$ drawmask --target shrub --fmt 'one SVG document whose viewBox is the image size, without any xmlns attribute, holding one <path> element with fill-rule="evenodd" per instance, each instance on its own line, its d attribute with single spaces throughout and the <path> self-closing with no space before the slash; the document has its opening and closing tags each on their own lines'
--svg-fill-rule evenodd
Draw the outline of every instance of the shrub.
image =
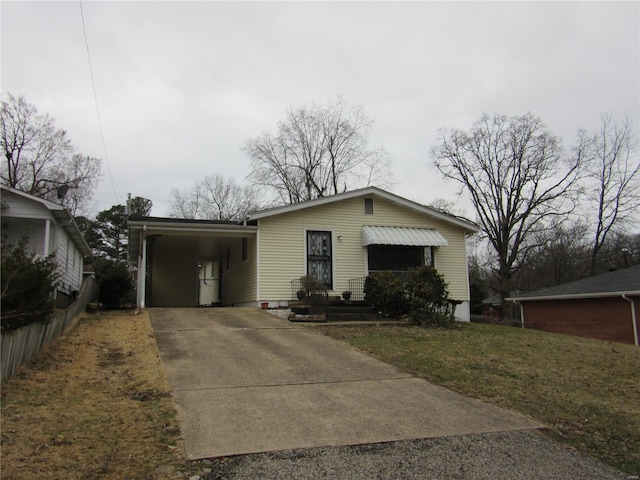
<svg viewBox="0 0 640 480">
<path fill-rule="evenodd" d="M 385 271 L 368 276 L 365 281 L 364 291 L 366 300 L 371 303 L 374 309 L 381 313 L 384 317 L 398 318 L 409 313 L 410 309 L 410 304 L 407 289 L 407 284 L 403 278 L 392 272 Z"/>
<path fill-rule="evenodd" d="M 381 272 L 368 276 L 365 282 L 365 294 L 366 298 L 378 312 L 387 317 L 397 318 L 408 314 L 417 325 L 424 326 L 430 325 L 439 326 L 449 326 L 453 324 L 453 304 L 448 298 L 448 292 L 443 278 L 433 267 L 420 267 L 402 276 L 392 272 Z"/>
<path fill-rule="evenodd" d="M 131 296 L 133 289 L 133 284 L 131 276 L 128 271 L 126 263 L 118 260 L 112 260 L 104 258 L 99 258 L 95 260 L 94 265 L 96 279 L 100 281 L 100 291 L 99 302 L 110 308 L 117 308 L 131 300 Z"/>
<path fill-rule="evenodd" d="M 26 233 L 15 245 L 7 243 L 4 236 L 2 240 L 1 265 L 1 327 L 2 331 L 14 330 L 35 322 L 46 322 L 50 317 L 54 309 L 54 302 L 52 296 L 57 280 L 56 265 L 53 255 L 40 259 L 34 259 L 33 254 L 27 252 L 29 237 Z"/>
<path fill-rule="evenodd" d="M 408 288 L 410 300 L 410 306 L 411 316 L 414 322 L 421 326 L 433 325 L 446 327 L 452 325 L 454 321 L 453 314 L 453 304 L 448 298 L 447 286 L 442 276 L 433 267 L 422 267 L 412 271 L 409 276 L 408 281 Z"/>
</svg>

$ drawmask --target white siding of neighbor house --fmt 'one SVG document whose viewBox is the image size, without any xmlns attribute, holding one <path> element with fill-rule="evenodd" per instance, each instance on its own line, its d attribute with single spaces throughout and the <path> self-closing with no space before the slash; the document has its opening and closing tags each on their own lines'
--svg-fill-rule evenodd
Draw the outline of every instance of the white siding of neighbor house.
<svg viewBox="0 0 640 480">
<path fill-rule="evenodd" d="M 68 294 L 74 291 L 79 292 L 82 282 L 82 257 L 75 245 L 69 236 L 63 229 L 52 226 L 51 236 L 56 238 L 57 244 L 55 251 L 56 255 L 55 257 L 58 268 L 60 285 L 59 290 Z"/>
<path fill-rule="evenodd" d="M 248 257 L 247 261 L 242 260 L 242 238 L 230 238 L 223 255 L 226 255 L 226 248 L 230 254 L 229 269 L 227 269 L 227 261 L 225 257 L 221 262 L 220 267 L 222 274 L 222 302 L 226 305 L 255 305 L 257 298 L 257 254 L 256 243 L 257 241 L 255 236 L 249 236 L 247 241 Z"/>
<path fill-rule="evenodd" d="M 22 218 L 6 218 L 3 211 L 3 232 L 7 237 L 7 242 L 11 244 L 16 244 L 20 239 L 24 233 L 28 232 L 29 236 L 28 251 L 34 254 L 43 255 L 45 251 L 44 247 L 45 233 L 45 224 L 46 220 L 42 219 Z M 50 242 L 49 248 L 49 252 L 54 251 L 55 245 Z"/>
<path fill-rule="evenodd" d="M 195 307 L 198 303 L 197 293 L 198 289 L 198 262 L 196 249 L 191 248 L 169 249 L 162 249 L 161 237 L 154 246 L 153 260 L 151 306 Z"/>
<path fill-rule="evenodd" d="M 59 285 L 57 290 L 67 294 L 73 291 L 79 291 L 82 283 L 83 256 L 66 232 L 58 226 L 55 219 L 49 210 L 42 204 L 12 193 L 3 191 L 2 200 L 10 206 L 2 211 L 2 217 L 3 229 L 7 234 L 8 243 L 16 243 L 25 232 L 29 234 L 28 250 L 34 254 L 41 255 L 55 253 Z M 49 220 L 49 245 L 45 251 L 46 226 Z"/>
<path fill-rule="evenodd" d="M 353 198 L 263 218 L 259 220 L 260 254 L 259 295 L 260 300 L 281 301 L 291 299 L 291 281 L 306 274 L 306 256 L 305 247 L 307 230 L 323 230 L 332 232 L 334 285 L 331 294 L 338 295 L 348 288 L 348 280 L 366 275 L 366 250 L 362 245 L 362 225 L 425 228 L 435 228 L 448 240 L 448 246 L 435 248 L 435 267 L 448 284 L 451 299 L 465 301 L 469 300 L 467 273 L 465 233 L 462 228 L 379 197 L 374 196 Z M 364 213 L 364 198 L 374 198 L 373 215 Z"/>
</svg>

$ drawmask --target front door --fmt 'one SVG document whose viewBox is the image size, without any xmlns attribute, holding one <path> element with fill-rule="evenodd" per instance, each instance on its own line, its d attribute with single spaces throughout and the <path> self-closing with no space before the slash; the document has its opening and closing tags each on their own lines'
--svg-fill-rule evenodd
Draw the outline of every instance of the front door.
<svg viewBox="0 0 640 480">
<path fill-rule="evenodd" d="M 199 306 L 205 306 L 212 305 L 218 302 L 219 298 L 218 294 L 219 290 L 219 278 L 218 274 L 219 266 L 218 262 L 206 261 L 199 261 Z"/>
<path fill-rule="evenodd" d="M 307 274 L 322 283 L 327 289 L 331 290 L 333 285 L 332 268 L 332 240 L 330 231 L 315 231 L 309 230 L 307 233 Z"/>
</svg>

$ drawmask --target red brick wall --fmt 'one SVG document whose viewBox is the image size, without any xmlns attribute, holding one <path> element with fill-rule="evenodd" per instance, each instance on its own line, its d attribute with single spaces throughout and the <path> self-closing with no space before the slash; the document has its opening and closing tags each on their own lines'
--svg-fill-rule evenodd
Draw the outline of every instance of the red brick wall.
<svg viewBox="0 0 640 480">
<path fill-rule="evenodd" d="M 615 298 L 605 298 L 561 300 L 526 301 L 522 303 L 524 315 L 525 328 L 532 328 L 552 332 L 626 343 L 634 343 L 631 309 L 631 303 L 620 297 Z M 635 301 L 636 321 L 640 323 L 640 297 L 630 297 Z M 640 334 L 640 324 L 637 328 Z"/>
</svg>

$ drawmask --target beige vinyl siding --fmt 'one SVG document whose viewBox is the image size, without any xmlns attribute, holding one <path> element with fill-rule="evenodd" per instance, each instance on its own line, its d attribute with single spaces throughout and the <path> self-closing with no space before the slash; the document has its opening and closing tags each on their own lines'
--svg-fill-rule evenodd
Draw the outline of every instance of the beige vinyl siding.
<svg viewBox="0 0 640 480">
<path fill-rule="evenodd" d="M 465 234 L 461 228 L 381 198 L 373 196 L 373 215 L 364 213 L 364 197 L 353 198 L 263 218 L 259 220 L 260 244 L 260 300 L 291 300 L 291 281 L 306 274 L 305 234 L 308 229 L 332 231 L 334 282 L 333 294 L 339 294 L 348 288 L 348 280 L 366 275 L 366 250 L 362 246 L 361 230 L 362 225 L 428 228 L 435 228 L 447 239 L 449 246 L 435 248 L 435 266 L 449 285 L 450 297 L 459 300 L 468 300 L 468 289 L 465 242 Z"/>
<path fill-rule="evenodd" d="M 168 249 L 154 248 L 154 260 L 152 274 L 152 286 L 151 305 L 156 306 L 195 307 L 198 303 L 197 293 L 198 283 L 197 254 L 195 250 L 186 248 L 176 249 Z"/>
<path fill-rule="evenodd" d="M 226 259 L 222 261 L 220 267 L 223 272 L 223 285 L 222 300 L 225 305 L 234 305 L 252 303 L 257 301 L 257 278 L 256 274 L 257 266 L 257 260 L 256 237 L 252 236 L 247 239 L 248 260 L 242 261 L 242 238 L 234 238 L 230 240 L 227 246 L 231 255 L 229 271 L 226 268 Z"/>
</svg>

